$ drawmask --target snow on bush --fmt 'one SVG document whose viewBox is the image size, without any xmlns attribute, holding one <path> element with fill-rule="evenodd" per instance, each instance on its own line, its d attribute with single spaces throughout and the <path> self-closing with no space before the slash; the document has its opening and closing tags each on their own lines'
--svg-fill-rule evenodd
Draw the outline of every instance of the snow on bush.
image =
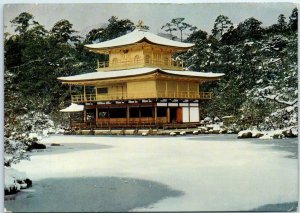
<svg viewBox="0 0 300 213">
<path fill-rule="evenodd" d="M 273 136 L 268 134 L 266 134 L 262 136 L 258 139 L 266 140 L 270 140 L 273 139 Z"/>
<path fill-rule="evenodd" d="M 182 131 L 181 133 L 180 131 L 180 135 L 186 135 L 186 131 Z"/>
<path fill-rule="evenodd" d="M 16 117 L 13 123 L 6 122 L 4 132 L 4 166 L 10 166 L 18 162 L 23 159 L 30 159 L 26 152 L 34 148 L 45 148 L 45 146 L 40 144 L 39 143 L 42 138 L 56 132 L 55 128 L 54 123 L 49 117 L 50 116 L 38 112 L 32 111 L 20 116 Z"/>
<path fill-rule="evenodd" d="M 32 183 L 31 180 L 28 179 L 25 173 L 20 172 L 12 168 L 6 167 L 4 169 L 4 190 L 6 195 L 15 193 L 23 189 L 30 187 Z"/>
<path fill-rule="evenodd" d="M 206 117 L 205 119 L 204 117 L 204 123 L 212 123 L 212 119 L 210 117 Z"/>
<path fill-rule="evenodd" d="M 220 122 L 220 118 L 219 117 L 215 117 L 214 120 L 214 122 Z"/>
<path fill-rule="evenodd" d="M 240 131 L 238 134 L 238 138 L 251 138 L 252 136 L 252 132 L 249 130 L 242 130 L 244 131 Z"/>
<path fill-rule="evenodd" d="M 20 160 L 25 159 L 29 159 L 29 155 L 26 152 L 27 148 L 27 144 L 25 143 L 24 142 L 20 136 L 21 135 L 16 136 L 16 135 L 8 137 L 7 132 L 6 133 L 4 136 L 4 165 L 7 166 L 11 166 L 11 165 L 19 162 Z"/>
<path fill-rule="evenodd" d="M 193 133 L 195 135 L 199 134 L 199 130 L 194 130 Z"/>
<path fill-rule="evenodd" d="M 174 132 L 171 132 L 170 135 L 171 136 L 175 136 L 178 135 Z"/>
<path fill-rule="evenodd" d="M 21 129 L 25 132 L 27 131 L 31 133 L 35 133 L 41 136 L 44 135 L 48 134 L 55 133 L 55 127 L 54 123 L 49 117 L 49 116 L 43 113 L 34 111 L 32 111 L 23 115 L 18 118 L 17 117 L 17 121 L 21 123 L 22 125 Z"/>
<path fill-rule="evenodd" d="M 296 127 L 292 127 L 290 130 L 291 132 L 294 136 L 298 136 L 298 128 Z"/>
</svg>

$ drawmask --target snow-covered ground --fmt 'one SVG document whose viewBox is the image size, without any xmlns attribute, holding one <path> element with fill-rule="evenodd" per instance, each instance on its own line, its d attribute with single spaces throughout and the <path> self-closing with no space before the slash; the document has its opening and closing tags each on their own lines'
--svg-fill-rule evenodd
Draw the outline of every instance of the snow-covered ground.
<svg viewBox="0 0 300 213">
<path fill-rule="evenodd" d="M 172 189 L 182 191 L 183 195 L 163 199 L 147 207 L 135 209 L 145 211 L 189 211 L 250 210 L 264 205 L 298 201 L 298 171 L 297 159 L 288 158 L 289 152 L 273 149 L 268 145 L 256 143 L 249 143 L 244 140 L 232 139 L 222 135 L 217 136 L 201 135 L 188 137 L 184 136 L 170 137 L 110 137 L 104 136 L 100 137 L 92 136 L 53 136 L 44 139 L 44 143 L 59 143 L 66 147 L 70 144 L 77 143 L 82 147 L 82 143 L 104 145 L 106 148 L 94 149 L 79 149 L 71 151 L 46 153 L 33 155 L 30 161 L 23 161 L 13 167 L 26 174 L 33 182 L 47 178 L 92 177 L 114 177 L 135 178 L 154 181 L 167 185 Z M 210 137 L 216 137 L 213 141 Z"/>
</svg>

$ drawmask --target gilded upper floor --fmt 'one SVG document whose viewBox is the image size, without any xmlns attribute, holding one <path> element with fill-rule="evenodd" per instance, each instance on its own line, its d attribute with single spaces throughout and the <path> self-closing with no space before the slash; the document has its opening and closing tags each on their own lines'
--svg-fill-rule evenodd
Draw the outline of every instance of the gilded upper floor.
<svg viewBox="0 0 300 213">
<path fill-rule="evenodd" d="M 173 54 L 187 50 L 195 44 L 186 43 L 170 40 L 156 35 L 144 30 L 137 29 L 132 32 L 118 38 L 103 42 L 95 44 L 86 45 L 86 48 L 93 52 L 101 54 L 106 54 L 109 56 L 109 60 L 100 62 L 97 63 L 97 70 L 102 71 L 119 70 L 136 68 L 147 67 L 155 67 L 170 70 L 183 70 L 184 64 L 182 60 L 176 60 L 172 59 Z"/>
</svg>

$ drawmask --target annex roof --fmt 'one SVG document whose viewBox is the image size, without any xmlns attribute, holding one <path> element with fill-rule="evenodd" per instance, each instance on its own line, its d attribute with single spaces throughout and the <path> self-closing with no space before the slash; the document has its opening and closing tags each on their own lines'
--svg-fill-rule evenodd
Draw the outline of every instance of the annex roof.
<svg viewBox="0 0 300 213">
<path fill-rule="evenodd" d="M 74 103 L 70 103 L 72 104 L 68 107 L 64 109 L 60 110 L 60 112 L 79 112 L 84 110 L 84 106 L 83 105 L 79 105 Z"/>
<path fill-rule="evenodd" d="M 159 36 L 142 29 L 137 29 L 127 34 L 111 40 L 103 42 L 93 44 L 85 45 L 85 47 L 92 49 L 103 49 L 127 45 L 141 42 L 145 40 L 151 43 L 161 45 L 175 47 L 184 48 L 188 48 L 194 46 L 194 44 L 192 43 L 185 43 L 172 40 L 162 37 Z"/>
<path fill-rule="evenodd" d="M 94 72 L 83 74 L 65 77 L 60 77 L 57 79 L 65 83 L 70 82 L 75 82 L 96 80 L 100 80 L 116 78 L 129 77 L 133 76 L 149 74 L 157 72 L 164 74 L 168 74 L 186 77 L 195 77 L 212 78 L 216 78 L 220 77 L 224 75 L 223 73 L 201 72 L 191 71 L 182 71 L 164 70 L 157 68 L 153 68 L 146 67 L 142 68 L 133 69 L 103 72 Z"/>
</svg>

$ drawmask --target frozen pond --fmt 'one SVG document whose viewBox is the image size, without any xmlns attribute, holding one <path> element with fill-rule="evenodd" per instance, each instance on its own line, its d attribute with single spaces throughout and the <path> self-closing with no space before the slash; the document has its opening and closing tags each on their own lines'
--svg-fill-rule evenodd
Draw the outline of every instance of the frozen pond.
<svg viewBox="0 0 300 213">
<path fill-rule="evenodd" d="M 198 135 L 200 136 L 155 137 L 111 136 L 52 136 L 44 140 L 45 144 L 58 143 L 64 146 L 52 147 L 44 152 L 33 153 L 30 161 L 23 161 L 14 167 L 20 171 L 26 172 L 33 181 L 33 187 L 14 196 L 6 197 L 5 206 L 8 210 L 19 211 L 135 211 L 228 211 L 251 210 L 285 211 L 297 206 L 298 194 L 298 139 L 269 140 L 265 141 L 253 139 L 236 139 L 236 135 Z"/>
<path fill-rule="evenodd" d="M 104 177 L 94 177 L 92 178 L 83 177 L 79 178 L 69 178 L 47 179 L 36 182 L 33 187 L 22 192 L 16 196 L 7 196 L 6 201 L 6 208 L 11 209 L 17 212 L 27 211 L 34 212 L 38 212 L 42 211 L 47 212 L 72 212 L 77 211 L 82 212 L 86 211 L 91 212 L 100 211 L 109 212 L 113 211 L 124 212 L 134 208 L 147 206 L 160 200 L 166 197 L 171 197 L 180 196 L 182 192 L 170 189 L 165 185 L 154 182 L 128 178 Z"/>
</svg>

